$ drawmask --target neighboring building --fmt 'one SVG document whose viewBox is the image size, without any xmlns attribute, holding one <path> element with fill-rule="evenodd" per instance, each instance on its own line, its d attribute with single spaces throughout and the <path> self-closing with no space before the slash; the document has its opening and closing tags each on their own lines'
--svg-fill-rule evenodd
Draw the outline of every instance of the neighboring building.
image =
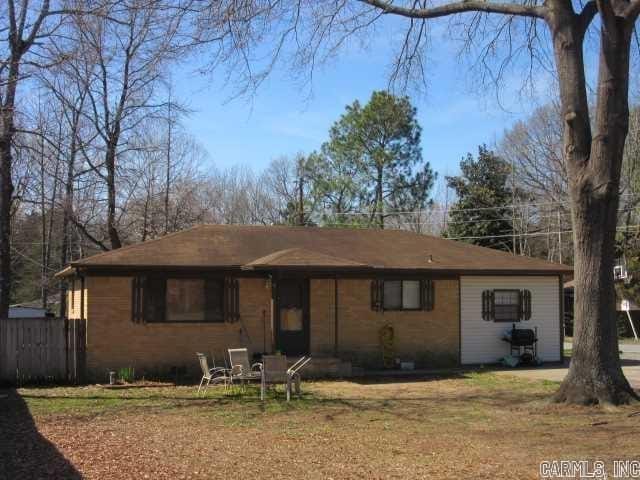
<svg viewBox="0 0 640 480">
<path fill-rule="evenodd" d="M 561 360 L 562 275 L 572 273 L 570 267 L 430 236 L 395 230 L 206 225 L 76 261 L 57 275 L 69 279 L 68 317 L 87 319 L 87 369 L 101 378 L 106 371 L 132 365 L 139 372 L 159 372 L 178 367 L 197 368 L 195 352 L 213 353 L 220 364 L 228 347 L 247 346 L 254 353 L 281 351 L 289 355 L 312 354 L 315 365 L 342 366 L 380 367 L 384 354 L 423 368 L 452 364 L 494 363 L 509 352 L 509 345 L 500 339 L 513 323 L 538 330 L 538 357 L 545 362 Z M 381 341 L 381 330 L 390 325 L 394 340 Z"/>
<path fill-rule="evenodd" d="M 616 311 L 618 314 L 618 334 L 623 337 L 633 337 L 637 340 L 640 333 L 640 306 L 632 300 L 628 298 L 623 298 L 620 291 L 616 288 Z M 564 311 L 565 333 L 568 336 L 573 336 L 574 306 L 575 288 L 575 280 L 574 279 L 564 283 Z M 621 270 L 618 264 L 614 268 L 614 279 L 618 281 L 630 279 L 625 268 Z M 621 263 L 619 259 L 617 262 Z"/>
<path fill-rule="evenodd" d="M 49 311 L 46 309 L 35 305 L 35 302 L 27 304 L 17 304 L 9 306 L 9 318 L 42 318 L 50 315 Z"/>
</svg>

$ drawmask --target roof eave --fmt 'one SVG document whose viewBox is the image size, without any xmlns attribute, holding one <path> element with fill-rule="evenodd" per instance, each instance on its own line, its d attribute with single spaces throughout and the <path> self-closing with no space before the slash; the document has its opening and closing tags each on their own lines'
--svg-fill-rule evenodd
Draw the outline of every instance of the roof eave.
<svg viewBox="0 0 640 480">
<path fill-rule="evenodd" d="M 54 278 L 65 278 L 76 274 L 76 269 L 73 265 L 69 265 L 60 271 L 54 274 Z"/>
<path fill-rule="evenodd" d="M 350 272 L 384 272 L 401 274 L 406 273 L 442 273 L 458 275 L 555 275 L 569 275 L 574 271 L 569 267 L 552 269 L 519 268 L 503 269 L 490 269 L 437 266 L 421 267 L 399 267 L 375 265 L 353 265 L 334 266 L 312 265 L 283 265 L 279 266 L 269 265 L 154 265 L 112 265 L 104 264 L 100 265 L 72 264 L 55 275 L 60 278 L 76 274 L 105 271 L 164 271 L 168 270 L 179 271 L 206 271 L 217 270 L 254 272 L 281 271 L 317 271 L 325 273 L 329 271 Z"/>
</svg>

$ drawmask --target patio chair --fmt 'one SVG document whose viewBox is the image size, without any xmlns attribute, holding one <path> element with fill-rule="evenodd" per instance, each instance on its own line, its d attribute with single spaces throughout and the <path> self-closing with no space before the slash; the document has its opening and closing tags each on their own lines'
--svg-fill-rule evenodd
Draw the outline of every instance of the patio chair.
<svg viewBox="0 0 640 480">
<path fill-rule="evenodd" d="M 230 377 L 228 369 L 221 367 L 215 367 L 215 362 L 212 356 L 212 360 L 214 364 L 213 368 L 209 368 L 208 360 L 205 354 L 196 352 L 203 375 L 198 388 L 198 394 L 203 388 L 203 394 L 211 383 L 218 384 L 223 383 L 226 389 Z"/>
<path fill-rule="evenodd" d="M 229 375 L 230 381 L 233 385 L 234 381 L 239 380 L 243 385 L 249 381 L 257 381 L 261 379 L 262 375 L 262 363 L 255 363 L 251 364 L 249 360 L 249 354 L 247 348 L 236 348 L 234 349 L 228 349 L 230 366 Z"/>
<path fill-rule="evenodd" d="M 300 370 L 310 362 L 311 357 L 303 357 L 296 362 L 292 367 L 287 368 L 287 358 L 283 355 L 268 355 L 263 357 L 263 364 L 261 384 L 261 400 L 264 400 L 267 386 L 281 383 L 285 385 L 286 395 L 287 401 L 290 401 L 292 386 L 295 386 L 295 391 L 298 396 L 301 392 L 300 384 L 301 382 Z"/>
</svg>

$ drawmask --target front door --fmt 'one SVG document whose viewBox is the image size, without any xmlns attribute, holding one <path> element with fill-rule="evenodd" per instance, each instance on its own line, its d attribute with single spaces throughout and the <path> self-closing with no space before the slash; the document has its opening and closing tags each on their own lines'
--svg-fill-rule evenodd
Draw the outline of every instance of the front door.
<svg viewBox="0 0 640 480">
<path fill-rule="evenodd" d="M 305 355 L 309 353 L 309 279 L 299 279 L 283 279 L 278 281 L 276 291 L 276 342 L 278 350 L 287 355 Z"/>
</svg>

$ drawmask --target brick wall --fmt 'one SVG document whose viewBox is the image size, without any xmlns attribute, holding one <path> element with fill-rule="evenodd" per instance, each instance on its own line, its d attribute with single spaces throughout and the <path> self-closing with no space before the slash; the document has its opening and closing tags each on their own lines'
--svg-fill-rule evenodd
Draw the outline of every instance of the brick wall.
<svg viewBox="0 0 640 480">
<path fill-rule="evenodd" d="M 310 348 L 312 355 L 331 355 L 334 353 L 335 338 L 335 299 L 334 295 L 335 289 L 334 279 L 311 279 L 310 284 Z"/>
<path fill-rule="evenodd" d="M 223 365 L 226 348 L 248 345 L 253 352 L 261 352 L 263 348 L 263 311 L 265 317 L 267 333 L 267 348 L 270 349 L 269 326 L 270 319 L 270 290 L 263 279 L 240 279 L 240 312 L 242 321 L 234 323 L 156 323 L 136 324 L 131 321 L 131 277 L 87 277 L 86 286 L 89 292 L 87 342 L 87 366 L 89 373 L 99 380 L 103 380 L 108 370 L 116 370 L 123 367 L 135 367 L 137 376 L 143 374 L 166 373 L 172 366 L 183 366 L 192 372 L 199 369 L 195 353 L 202 352 L 210 356 L 213 352 L 217 363 Z"/>
<path fill-rule="evenodd" d="M 98 381 L 104 381 L 107 371 L 133 366 L 139 376 L 143 373 L 165 373 L 172 366 L 184 366 L 193 372 L 198 370 L 195 352 L 214 354 L 217 362 L 221 365 L 227 348 L 247 345 L 253 352 L 272 351 L 271 320 L 271 286 L 265 279 L 246 278 L 240 279 L 240 307 L 241 321 L 234 323 L 158 323 L 136 324 L 131 321 L 131 277 L 86 277 L 86 288 L 88 329 L 87 334 L 87 369 Z M 394 328 L 396 356 L 404 360 L 416 360 L 420 366 L 435 366 L 443 358 L 457 360 L 459 348 L 458 280 L 435 280 L 435 310 L 428 312 L 375 312 L 370 309 L 370 280 L 340 279 L 338 283 L 339 311 L 338 337 L 340 356 L 366 366 L 374 366 L 381 358 L 379 329 L 388 323 Z M 334 294 L 334 279 L 312 279 L 310 283 L 310 342 L 312 355 L 333 355 L 335 340 Z"/>
<path fill-rule="evenodd" d="M 342 279 L 338 282 L 338 342 L 340 355 L 353 361 L 373 367 L 381 362 L 381 346 L 379 338 L 379 331 L 385 324 L 390 324 L 394 330 L 394 349 L 396 356 L 403 360 L 414 360 L 422 367 L 434 367 L 444 364 L 457 363 L 459 353 L 459 318 L 458 279 L 435 280 L 435 302 L 433 311 L 395 311 L 377 312 L 370 309 L 370 280 Z M 332 352 L 334 347 L 334 279 L 313 280 L 311 286 L 311 344 L 312 354 Z"/>
</svg>

